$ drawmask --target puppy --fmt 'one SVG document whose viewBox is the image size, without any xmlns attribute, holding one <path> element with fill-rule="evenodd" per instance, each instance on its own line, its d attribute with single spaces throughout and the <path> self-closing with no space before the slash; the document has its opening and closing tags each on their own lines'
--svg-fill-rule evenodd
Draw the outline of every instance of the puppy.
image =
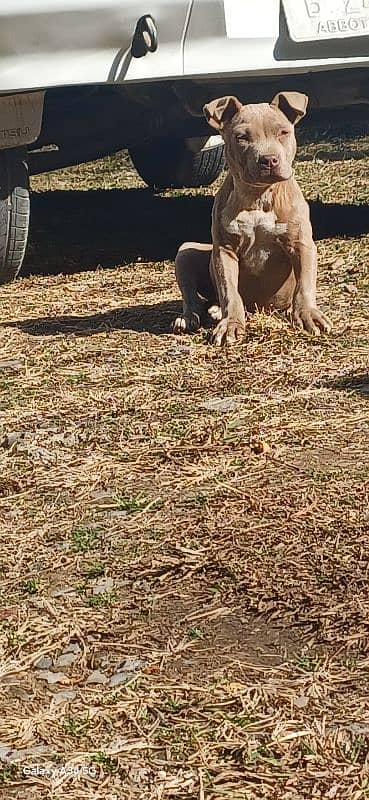
<svg viewBox="0 0 369 800">
<path fill-rule="evenodd" d="M 261 309 L 291 310 L 294 325 L 311 333 L 330 332 L 331 323 L 316 307 L 317 252 L 313 239 L 308 205 L 293 174 L 293 163 L 296 153 L 295 125 L 305 115 L 308 99 L 306 95 L 295 92 L 281 92 L 269 103 L 243 105 L 236 97 L 228 96 L 214 100 L 203 107 L 208 123 L 223 136 L 229 172 L 214 201 L 212 217 L 212 244 L 187 242 L 180 247 L 176 259 L 176 275 L 183 299 L 183 312 L 174 322 L 174 333 L 197 331 L 209 311 L 218 322 L 213 333 L 213 342 L 217 345 L 234 343 L 245 334 L 246 313 Z"/>
</svg>

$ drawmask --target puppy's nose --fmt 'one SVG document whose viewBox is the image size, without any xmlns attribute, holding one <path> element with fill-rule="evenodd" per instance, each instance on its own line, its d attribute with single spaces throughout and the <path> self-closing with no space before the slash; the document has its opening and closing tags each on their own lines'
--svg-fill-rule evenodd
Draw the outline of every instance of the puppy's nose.
<svg viewBox="0 0 369 800">
<path fill-rule="evenodd" d="M 271 169 L 276 168 L 279 164 L 279 160 L 278 156 L 272 155 L 268 155 L 264 156 L 260 156 L 259 159 L 259 166 L 260 166 L 264 168 Z"/>
</svg>

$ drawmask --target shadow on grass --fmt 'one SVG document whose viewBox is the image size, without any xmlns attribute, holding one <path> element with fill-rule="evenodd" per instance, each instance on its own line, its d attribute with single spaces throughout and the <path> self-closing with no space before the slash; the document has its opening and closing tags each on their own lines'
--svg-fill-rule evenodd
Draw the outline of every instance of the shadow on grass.
<svg viewBox="0 0 369 800">
<path fill-rule="evenodd" d="M 0 324 L 0 327 L 15 327 L 30 335 L 44 336 L 67 335 L 80 336 L 78 337 L 95 335 L 104 331 L 120 329 L 130 331 L 157 334 L 171 333 L 171 326 L 174 319 L 179 313 L 181 308 L 181 301 L 164 301 L 154 305 L 141 305 L 83 316 L 67 315 L 44 317 L 34 319 L 16 320 Z"/>
<path fill-rule="evenodd" d="M 131 264 L 138 260 L 152 262 L 174 259 L 178 246 L 185 240 L 211 241 L 210 222 L 213 197 L 184 195 L 158 196 L 145 189 L 130 190 L 56 191 L 33 195 L 32 228 L 32 240 L 22 275 L 69 273 L 91 270 L 97 267 L 112 268 L 122 264 Z M 168 301 L 152 305 L 139 305 L 86 316 L 61 316 L 9 321 L 5 326 L 16 327 L 32 335 L 63 335 L 89 336 L 111 328 L 157 334 L 171 333 L 171 324 L 181 307 L 181 303 Z M 369 232 L 369 211 L 368 206 L 312 203 L 311 212 L 315 239 L 348 236 L 356 236 Z M 364 382 L 359 379 L 343 380 L 340 388 L 368 394 L 363 388 Z"/>
<path fill-rule="evenodd" d="M 328 387 L 349 392 L 354 392 L 364 397 L 369 398 L 369 373 L 360 374 L 337 379 L 330 382 Z"/>
<path fill-rule="evenodd" d="M 145 189 L 126 190 L 58 191 L 35 194 L 32 199 L 31 242 L 21 275 L 69 273 L 91 270 L 97 267 L 111 268 L 124 264 L 133 264 L 139 259 L 145 262 L 173 259 L 180 244 L 187 239 L 206 241 L 210 239 L 210 225 L 212 196 L 159 196 Z"/>
<path fill-rule="evenodd" d="M 97 267 L 112 268 L 122 264 L 135 263 L 139 258 L 146 262 L 173 259 L 180 244 L 185 240 L 210 241 L 210 223 L 213 198 L 209 196 L 193 195 L 155 195 L 145 188 L 124 190 L 56 191 L 33 194 L 32 201 L 31 241 L 21 275 L 42 274 L 73 273 L 93 269 Z M 365 205 L 346 205 L 312 202 L 310 206 L 315 239 L 346 236 L 356 236 L 369 232 L 369 208 Z"/>
</svg>

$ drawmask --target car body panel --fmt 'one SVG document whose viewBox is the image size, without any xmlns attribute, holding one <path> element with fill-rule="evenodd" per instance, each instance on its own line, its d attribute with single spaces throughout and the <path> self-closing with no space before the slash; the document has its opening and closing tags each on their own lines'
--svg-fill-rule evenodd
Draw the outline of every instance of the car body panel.
<svg viewBox="0 0 369 800">
<path fill-rule="evenodd" d="M 369 65 L 369 37 L 331 39 L 327 41 L 293 42 L 289 34 L 281 0 L 51 0 L 3 0 L 0 6 L 0 93 L 71 85 L 142 81 L 187 77 L 201 79 L 217 76 L 249 76 L 298 73 Z M 130 56 L 130 45 L 137 20 L 145 14 L 151 14 L 157 26 L 159 43 L 157 51 L 136 60 Z M 368 0 L 355 0 L 357 4 Z"/>
<path fill-rule="evenodd" d="M 80 84 L 102 83 L 123 80 L 126 75 L 130 80 L 163 78 L 169 76 L 181 76 L 183 72 L 183 40 L 190 0 L 92 0 L 2 0 L 0 7 L 0 92 L 6 92 Z M 160 45 L 157 51 L 139 59 L 130 59 L 129 54 L 132 38 L 138 18 L 149 13 L 153 16 L 160 34 Z"/>
</svg>

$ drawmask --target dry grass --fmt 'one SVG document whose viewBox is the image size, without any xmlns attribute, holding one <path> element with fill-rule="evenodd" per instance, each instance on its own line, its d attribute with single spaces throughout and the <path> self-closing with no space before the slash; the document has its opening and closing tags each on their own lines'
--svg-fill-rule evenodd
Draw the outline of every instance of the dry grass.
<svg viewBox="0 0 369 800">
<path fill-rule="evenodd" d="M 320 255 L 319 302 L 335 323 L 334 334 L 315 339 L 291 330 L 284 317 L 259 314 L 251 321 L 245 343 L 227 353 L 208 346 L 205 334 L 177 339 L 168 332 L 179 302 L 172 261 L 178 243 L 188 237 L 208 238 L 211 192 L 176 192 L 154 198 L 136 184 L 122 157 L 34 180 L 33 237 L 23 279 L 1 290 L 1 463 L 0 494 L 2 590 L 0 616 L 2 649 L 1 664 L 0 780 L 4 798 L 55 800 L 170 800 L 243 800 L 360 799 L 369 797 L 369 623 L 368 282 L 369 232 L 367 160 L 301 161 L 296 169 L 311 206 Z M 69 665 L 57 659 L 70 643 L 75 647 Z M 58 674 L 59 683 L 47 684 L 48 669 Z M 73 776 L 71 769 L 94 767 L 90 773 Z M 96 669 L 103 684 L 90 684 L 89 677 Z M 39 774 L 25 774 L 24 768 L 39 764 Z M 112 677 L 123 663 L 124 681 Z M 231 397 L 223 407 L 214 401 Z"/>
</svg>

